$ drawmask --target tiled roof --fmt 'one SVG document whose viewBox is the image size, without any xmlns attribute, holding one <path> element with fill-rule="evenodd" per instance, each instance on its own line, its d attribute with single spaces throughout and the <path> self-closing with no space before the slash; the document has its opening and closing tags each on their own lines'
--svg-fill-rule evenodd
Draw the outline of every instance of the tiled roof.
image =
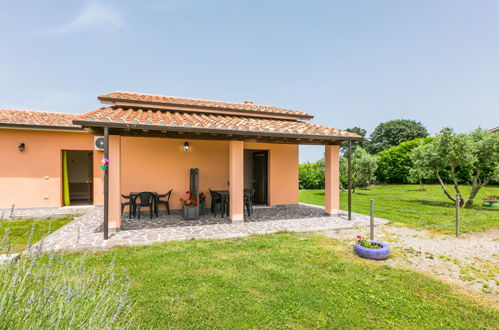
<svg viewBox="0 0 499 330">
<path fill-rule="evenodd" d="M 104 102 L 110 102 L 117 106 L 124 106 L 119 102 L 133 103 L 137 103 L 139 106 L 153 108 L 153 105 L 168 106 L 174 106 L 215 110 L 219 113 L 230 112 L 241 112 L 242 114 L 261 115 L 269 115 L 293 117 L 297 119 L 312 119 L 312 115 L 304 112 L 294 111 L 271 106 L 255 104 L 249 101 L 241 103 L 216 101 L 176 97 L 134 93 L 117 91 L 117 92 L 101 95 L 97 98 Z"/>
<path fill-rule="evenodd" d="M 296 120 L 283 120 L 229 115 L 181 112 L 152 109 L 143 109 L 112 107 L 103 107 L 81 116 L 75 122 L 80 123 L 84 126 L 116 126 L 132 128 L 139 127 L 143 129 L 149 127 L 156 129 L 170 129 L 179 131 L 183 129 L 194 131 L 213 132 L 230 134 L 235 132 L 243 135 L 247 133 L 261 133 L 261 135 L 278 135 L 311 136 L 321 138 L 340 138 L 362 139 L 357 135 L 346 131 Z"/>
<path fill-rule="evenodd" d="M 39 126 L 41 128 L 45 127 L 56 128 L 62 128 L 60 129 L 69 128 L 74 129 L 81 128 L 81 126 L 73 124 L 73 120 L 79 115 L 74 114 L 60 113 L 44 112 L 40 111 L 24 110 L 0 109 L 0 126 L 26 126 L 35 127 Z"/>
</svg>

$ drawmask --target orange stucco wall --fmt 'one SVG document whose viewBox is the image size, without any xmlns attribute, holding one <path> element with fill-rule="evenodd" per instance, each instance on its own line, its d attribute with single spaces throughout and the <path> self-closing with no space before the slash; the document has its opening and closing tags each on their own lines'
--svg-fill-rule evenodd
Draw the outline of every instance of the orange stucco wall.
<svg viewBox="0 0 499 330">
<path fill-rule="evenodd" d="M 229 141 L 188 140 L 157 138 L 121 137 L 121 190 L 123 194 L 140 191 L 155 191 L 163 194 L 170 189 L 174 189 L 171 199 L 171 209 L 181 209 L 179 198 L 184 196 L 189 187 L 189 168 L 200 168 L 200 190 L 207 193 L 210 188 L 216 190 L 229 190 Z M 273 205 L 282 204 L 298 204 L 298 145 L 250 143 L 247 142 L 243 144 L 245 149 L 256 149 L 269 150 L 269 204 Z M 183 145 L 186 140 L 190 145 L 189 151 L 184 151 Z"/>
<path fill-rule="evenodd" d="M 268 188 L 269 200 L 269 205 L 295 204 L 299 203 L 299 179 L 298 174 L 299 168 L 298 145 L 288 144 L 279 144 L 263 143 L 245 142 L 244 149 L 263 150 L 268 150 L 269 160 L 268 176 L 269 176 Z"/>
<path fill-rule="evenodd" d="M 62 150 L 93 150 L 93 135 L 83 132 L 69 132 L 32 130 L 0 129 L 0 208 L 10 208 L 14 203 L 16 208 L 33 207 L 62 207 Z M 102 180 L 103 174 L 98 167 L 100 163 L 101 152 L 94 151 L 94 204 L 103 204 Z M 18 146 L 22 142 L 27 146 L 23 152 L 18 151 Z"/>
</svg>

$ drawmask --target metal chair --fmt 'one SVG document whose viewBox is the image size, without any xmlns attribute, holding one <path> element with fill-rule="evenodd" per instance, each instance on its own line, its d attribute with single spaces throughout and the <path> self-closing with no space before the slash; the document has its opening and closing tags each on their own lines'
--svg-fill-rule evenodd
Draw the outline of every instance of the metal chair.
<svg viewBox="0 0 499 330">
<path fill-rule="evenodd" d="M 134 206 L 135 204 L 134 211 L 138 215 L 138 219 L 140 219 L 141 206 L 142 207 L 149 207 L 150 211 L 150 217 L 152 220 L 153 216 L 153 213 L 155 200 L 154 193 L 150 192 L 140 192 L 135 196 L 134 201 Z"/>
<path fill-rule="evenodd" d="M 223 201 L 222 196 L 218 193 L 210 189 L 211 201 L 211 212 L 212 216 L 216 216 L 216 213 L 217 205 L 221 205 L 221 209 L 222 207 Z"/>
<path fill-rule="evenodd" d="M 244 204 L 247 211 L 248 216 L 251 216 L 253 213 L 253 209 L 252 200 L 255 193 L 255 190 L 253 189 L 245 189 L 244 192 Z"/>
<path fill-rule="evenodd" d="M 132 219 L 132 213 L 134 218 L 135 218 L 135 214 L 134 199 L 132 195 L 133 194 L 127 195 L 125 195 L 121 194 L 121 197 L 128 200 L 127 202 L 121 202 L 121 217 L 123 214 L 123 212 L 126 206 L 130 207 L 129 208 L 129 219 Z"/>
<path fill-rule="evenodd" d="M 170 214 L 169 202 L 171 195 L 173 189 L 171 189 L 165 194 L 160 194 L 156 196 L 156 216 L 158 216 L 159 209 L 159 205 L 164 204 L 166 207 L 166 209 L 169 216 Z M 166 198 L 162 200 L 161 198 Z"/>
</svg>

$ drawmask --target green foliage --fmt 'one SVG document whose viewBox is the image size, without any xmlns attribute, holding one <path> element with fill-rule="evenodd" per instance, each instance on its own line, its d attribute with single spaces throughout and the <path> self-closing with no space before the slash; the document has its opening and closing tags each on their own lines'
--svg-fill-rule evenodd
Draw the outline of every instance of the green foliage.
<svg viewBox="0 0 499 330">
<path fill-rule="evenodd" d="M 411 155 L 413 149 L 423 144 L 430 142 L 432 138 L 419 138 L 407 142 L 403 142 L 398 145 L 382 151 L 377 154 L 378 158 L 378 165 L 376 173 L 376 177 L 379 182 L 388 183 L 412 183 L 410 176 L 410 170 L 413 166 Z M 415 177 L 416 182 L 420 182 L 419 177 Z M 426 177 L 420 177 L 423 179 L 429 179 Z"/>
<path fill-rule="evenodd" d="M 464 197 L 460 190 L 459 185 L 471 181 L 472 189 L 466 203 L 462 200 L 460 205 L 467 206 L 472 205 L 477 192 L 499 175 L 499 135 L 490 133 L 484 130 L 478 129 L 469 134 L 455 134 L 451 128 L 444 128 L 431 142 L 420 146 L 413 150 L 411 156 L 414 166 L 412 176 L 426 176 L 435 175 L 440 183 L 445 195 L 454 202 L 455 200 L 454 195 L 449 192 L 444 185 L 445 181 L 442 175 L 447 170 L 456 194 Z M 461 176 L 466 176 L 464 181 Z M 461 169 L 461 175 L 458 174 Z"/>
<path fill-rule="evenodd" d="M 126 274 L 122 270 L 119 274 L 114 271 L 114 262 L 104 267 L 97 272 L 89 270 L 85 262 L 86 254 L 80 255 L 76 258 L 67 259 L 65 255 L 53 252 L 48 255 L 41 254 L 41 249 L 39 245 L 21 256 L 19 261 L 0 265 L 0 328 L 4 329 L 114 329 L 131 327 L 130 313 L 131 305 L 127 298 L 130 282 Z M 10 246 L 7 229 L 0 249 L 0 253 L 9 253 Z"/>
<path fill-rule="evenodd" d="M 324 161 L 320 161 L 316 163 L 308 163 L 299 165 L 299 185 L 300 189 L 323 189 L 324 187 L 325 180 L 324 165 Z"/>
<path fill-rule="evenodd" d="M 457 292 L 450 286 L 419 273 L 362 260 L 352 254 L 351 247 L 321 235 L 280 233 L 272 235 L 258 235 L 237 239 L 213 240 L 194 240 L 156 244 L 149 246 L 124 247 L 89 255 L 89 263 L 95 272 L 104 272 L 107 264 L 116 256 L 116 267 L 126 268 L 134 279 L 129 295 L 138 303 L 134 309 L 136 327 L 144 329 L 273 329 L 282 328 L 305 329 L 342 329 L 423 328 L 433 325 L 442 328 L 495 328 L 499 321 L 499 313 L 491 307 L 484 307 Z"/>
<path fill-rule="evenodd" d="M 381 123 L 375 128 L 375 129 L 370 136 L 370 144 L 369 151 L 372 153 L 376 153 L 394 146 L 396 146 L 403 142 L 413 140 L 413 139 L 426 137 L 429 135 L 425 127 L 419 122 L 412 120 L 393 120 Z"/>
<path fill-rule="evenodd" d="M 366 187 L 370 184 L 374 182 L 375 178 L 375 174 L 377 167 L 377 157 L 368 153 L 367 151 L 358 146 L 352 154 L 352 171 L 352 187 L 354 190 L 358 187 Z M 345 189 L 348 185 L 348 159 L 345 154 L 340 160 L 340 182 Z"/>
<path fill-rule="evenodd" d="M 366 130 L 359 127 L 354 127 L 352 128 L 348 128 L 344 130 L 362 136 L 364 139 L 359 141 L 352 141 L 352 152 L 354 152 L 356 147 L 358 146 L 366 150 L 369 150 L 370 146 L 370 141 L 364 138 L 367 132 Z M 341 154 L 347 153 L 348 143 L 347 141 L 341 144 Z"/>
</svg>

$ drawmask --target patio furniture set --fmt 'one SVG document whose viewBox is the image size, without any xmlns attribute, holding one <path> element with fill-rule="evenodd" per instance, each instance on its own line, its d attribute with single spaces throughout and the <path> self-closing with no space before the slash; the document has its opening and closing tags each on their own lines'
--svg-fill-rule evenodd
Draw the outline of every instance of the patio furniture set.
<svg viewBox="0 0 499 330">
<path fill-rule="evenodd" d="M 149 208 L 150 218 L 154 216 L 159 217 L 159 205 L 165 205 L 168 215 L 170 215 L 170 207 L 169 202 L 173 189 L 164 194 L 160 194 L 156 192 L 151 192 L 147 191 L 141 192 L 131 192 L 129 195 L 120 195 L 125 201 L 121 202 L 121 215 L 128 205 L 129 211 L 129 218 L 136 218 L 140 219 L 142 208 Z M 217 210 L 220 210 L 221 217 L 227 217 L 229 214 L 229 190 L 210 190 L 211 200 L 211 205 L 210 210 L 213 217 L 217 217 Z M 194 220 L 199 218 L 199 215 L 204 213 L 205 207 L 205 198 L 203 193 L 199 193 L 199 197 L 194 196 L 189 192 L 186 193 L 190 196 L 186 200 L 194 199 L 196 203 L 183 203 L 183 215 L 185 220 Z M 255 193 L 254 189 L 244 189 L 244 206 L 248 216 L 253 215 L 253 204 L 252 200 Z"/>
</svg>

